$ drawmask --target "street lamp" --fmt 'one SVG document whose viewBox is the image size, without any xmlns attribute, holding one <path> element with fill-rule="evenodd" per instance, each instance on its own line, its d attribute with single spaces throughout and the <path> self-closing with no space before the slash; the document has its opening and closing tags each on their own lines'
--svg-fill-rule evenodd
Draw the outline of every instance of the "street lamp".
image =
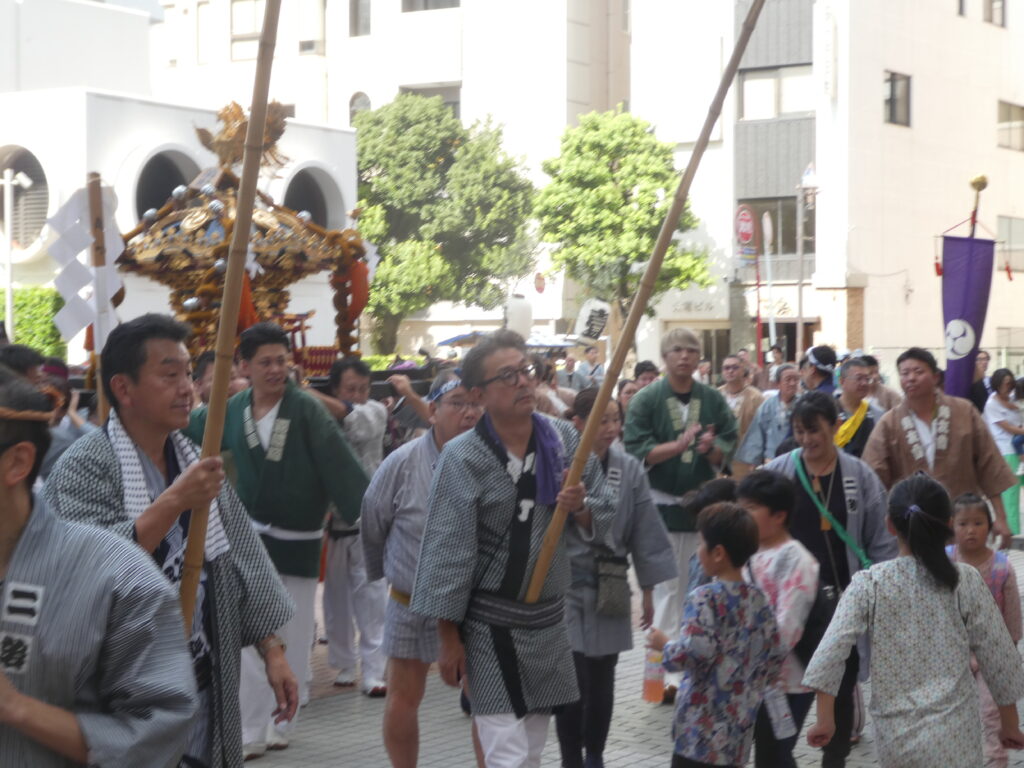
<svg viewBox="0 0 1024 768">
<path fill-rule="evenodd" d="M 3 173 L 4 224 L 5 236 L 5 329 L 8 341 L 14 343 L 14 326 L 13 309 L 14 305 L 13 290 L 13 199 L 15 186 L 27 191 L 33 185 L 33 181 L 28 175 L 21 171 L 16 172 L 8 166 Z"/>
<path fill-rule="evenodd" d="M 804 317 L 803 298 L 804 276 L 804 219 L 806 210 L 813 210 L 817 191 L 817 180 L 813 161 L 807 166 L 797 187 L 796 238 L 796 252 L 798 264 L 797 301 L 796 350 L 796 357 L 798 361 L 802 358 L 804 350 Z"/>
</svg>

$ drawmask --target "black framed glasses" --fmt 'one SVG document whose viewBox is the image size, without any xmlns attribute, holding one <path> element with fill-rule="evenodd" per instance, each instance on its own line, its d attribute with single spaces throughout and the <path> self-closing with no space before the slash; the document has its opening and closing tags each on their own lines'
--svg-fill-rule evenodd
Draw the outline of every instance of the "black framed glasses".
<svg viewBox="0 0 1024 768">
<path fill-rule="evenodd" d="M 527 381 L 533 381 L 537 374 L 537 366 L 530 364 L 520 368 L 503 370 L 495 376 L 481 382 L 480 386 L 484 387 L 499 380 L 508 386 L 515 386 L 518 384 L 520 377 L 524 377 Z"/>
</svg>

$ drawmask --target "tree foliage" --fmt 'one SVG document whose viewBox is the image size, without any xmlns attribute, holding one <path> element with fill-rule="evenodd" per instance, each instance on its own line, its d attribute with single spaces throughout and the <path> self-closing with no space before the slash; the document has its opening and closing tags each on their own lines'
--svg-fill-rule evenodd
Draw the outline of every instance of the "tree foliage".
<svg viewBox="0 0 1024 768">
<path fill-rule="evenodd" d="M 66 346 L 53 322 L 53 318 L 64 305 L 64 300 L 55 288 L 38 286 L 14 289 L 14 336 L 16 342 L 32 347 L 45 356 L 66 357 Z M 4 295 L 4 291 L 0 290 L 0 296 Z"/>
<path fill-rule="evenodd" d="M 562 138 L 560 156 L 545 161 L 542 168 L 553 180 L 538 193 L 535 211 L 543 240 L 554 244 L 553 261 L 590 294 L 616 303 L 623 315 L 627 314 L 678 183 L 678 176 L 673 164 L 673 145 L 659 141 L 646 121 L 618 109 L 582 116 L 578 126 L 566 130 Z M 669 249 L 655 286 L 654 298 L 671 288 L 682 289 L 692 284 L 711 285 L 705 254 L 688 250 L 677 242 Z M 675 226 L 680 231 L 693 230 L 698 223 L 687 205 Z"/>
<path fill-rule="evenodd" d="M 466 130 L 440 98 L 403 94 L 386 106 L 356 115 L 361 207 L 360 230 L 365 238 L 377 244 L 382 259 L 371 288 L 368 308 L 375 320 L 374 342 L 379 352 L 393 352 L 399 323 L 406 316 L 439 301 L 465 302 L 493 309 L 505 298 L 501 282 L 527 274 L 533 266 L 533 255 L 521 247 L 534 192 L 519 163 L 503 151 L 501 129 L 483 121 Z"/>
</svg>

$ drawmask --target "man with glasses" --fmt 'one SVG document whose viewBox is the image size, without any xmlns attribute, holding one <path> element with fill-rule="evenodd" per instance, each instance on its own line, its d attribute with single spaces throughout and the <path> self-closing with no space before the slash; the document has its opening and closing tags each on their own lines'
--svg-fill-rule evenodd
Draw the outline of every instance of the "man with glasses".
<svg viewBox="0 0 1024 768">
<path fill-rule="evenodd" d="M 697 335 L 688 328 L 676 328 L 663 335 L 661 346 L 666 376 L 638 392 L 631 402 L 627 414 L 624 435 L 625 449 L 648 466 L 652 495 L 668 529 L 680 576 L 654 587 L 655 610 L 653 626 L 669 634 L 678 633 L 681 606 L 687 590 L 690 557 L 696 552 L 699 539 L 696 529 L 696 514 L 682 507 L 682 496 L 714 478 L 735 447 L 737 435 L 736 420 L 720 391 L 695 381 L 694 374 L 701 357 L 701 347 Z M 666 676 L 666 698 L 673 699 L 679 675 Z"/>
<path fill-rule="evenodd" d="M 844 362 L 840 368 L 839 380 L 840 386 L 836 393 L 836 398 L 840 425 L 835 437 L 835 444 L 845 452 L 860 458 L 874 426 L 884 414 L 880 409 L 873 407 L 867 398 L 871 383 L 870 367 L 866 361 L 861 358 L 850 358 Z"/>
<path fill-rule="evenodd" d="M 564 617 L 564 596 L 571 582 L 564 535 L 558 546 L 537 603 L 523 602 L 556 503 L 569 512 L 569 520 L 587 540 L 606 537 L 614 515 L 614 505 L 596 457 L 589 457 L 581 484 L 563 487 L 563 473 L 578 445 L 578 435 L 570 423 L 536 414 L 535 370 L 528 360 L 523 338 L 510 330 L 501 330 L 484 337 L 466 356 L 460 372 L 469 396 L 484 407 L 484 414 L 473 429 L 448 442 L 438 461 L 428 504 L 428 512 L 410 604 L 412 612 L 437 620 L 440 643 L 438 662 L 443 681 L 455 687 L 464 679 L 488 768 L 534 768 L 539 767 L 552 709 L 580 699 Z"/>
<path fill-rule="evenodd" d="M 280 631 L 288 661 L 298 681 L 300 701 L 308 698 L 307 670 L 314 631 L 315 596 L 318 580 L 324 523 L 329 503 L 333 503 L 343 521 L 355 522 L 368 480 L 337 424 L 320 403 L 297 387 L 289 375 L 290 344 L 287 334 L 273 323 L 259 323 L 245 330 L 240 337 L 241 372 L 251 380 L 252 387 L 232 397 L 227 403 L 222 450 L 230 450 L 237 470 L 237 490 L 296 608 L 294 616 Z M 269 749 L 282 749 L 288 746 L 287 732 L 272 722 L 273 698 L 262 673 L 262 663 L 255 648 L 246 648 L 242 654 L 240 695 L 244 751 L 247 756 L 259 756 Z M 199 443 L 204 433 L 207 408 L 193 410 L 187 435 Z"/>
<path fill-rule="evenodd" d="M 409 606 L 427 511 L 427 503 L 435 466 L 446 443 L 475 426 L 482 412 L 482 406 L 473 400 L 454 371 L 445 370 L 435 378 L 428 395 L 431 429 L 425 434 L 393 452 L 380 466 L 363 498 L 361 518 L 362 541 L 367 577 L 372 580 L 386 579 L 390 586 L 384 628 L 383 652 L 388 657 L 388 685 L 383 727 L 384 742 L 393 766 L 397 768 L 414 768 L 417 763 L 419 741 L 418 708 L 423 698 L 427 671 L 438 655 L 437 621 L 411 612 Z"/>
<path fill-rule="evenodd" d="M 725 383 L 719 388 L 737 422 L 738 427 L 736 445 L 741 444 L 764 397 L 761 391 L 749 383 L 748 370 L 737 355 L 729 355 L 722 362 L 722 376 Z M 739 478 L 750 472 L 751 466 L 735 460 L 732 466 L 733 474 Z"/>
<path fill-rule="evenodd" d="M 878 359 L 871 355 L 863 355 L 859 358 L 864 361 L 868 367 L 868 372 L 870 377 L 869 392 L 868 397 L 872 405 L 884 413 L 899 405 L 903 397 L 897 392 L 885 384 L 880 373 L 880 367 Z"/>
</svg>

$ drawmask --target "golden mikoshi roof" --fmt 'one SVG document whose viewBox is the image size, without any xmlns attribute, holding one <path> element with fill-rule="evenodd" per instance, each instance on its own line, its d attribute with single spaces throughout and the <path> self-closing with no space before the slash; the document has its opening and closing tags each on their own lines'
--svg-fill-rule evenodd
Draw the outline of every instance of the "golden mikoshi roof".
<svg viewBox="0 0 1024 768">
<path fill-rule="evenodd" d="M 183 272 L 206 270 L 226 256 L 236 212 L 236 187 L 230 184 L 222 190 L 211 184 L 176 189 L 171 202 L 154 215 L 150 213 L 137 232 L 132 233 L 119 263 L 125 270 L 141 274 L 174 288 L 184 288 L 190 280 Z M 337 268 L 342 241 L 351 241 L 354 231 L 331 232 L 319 227 L 308 216 L 275 204 L 268 198 L 262 197 L 253 210 L 249 249 L 251 256 L 279 287 L 293 283 L 308 275 Z"/>
</svg>

